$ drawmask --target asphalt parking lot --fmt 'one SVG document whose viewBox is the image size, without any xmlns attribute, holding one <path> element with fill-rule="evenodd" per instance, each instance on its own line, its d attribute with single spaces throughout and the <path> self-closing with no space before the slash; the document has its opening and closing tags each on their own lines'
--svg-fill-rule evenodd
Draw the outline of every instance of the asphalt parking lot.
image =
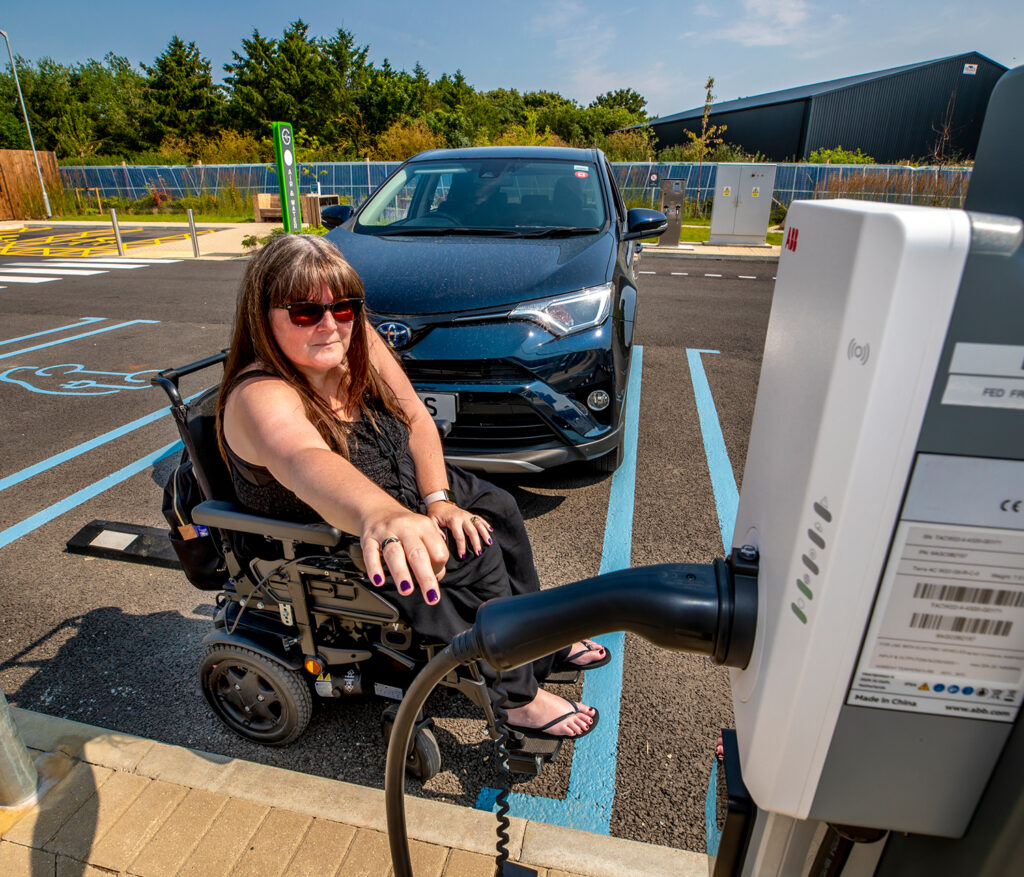
<svg viewBox="0 0 1024 877">
<path fill-rule="evenodd" d="M 160 485 L 174 462 L 167 450 L 177 439 L 161 394 L 147 385 L 151 371 L 197 359 L 225 346 L 242 262 L 139 262 L 136 267 L 61 275 L 45 283 L 0 283 L 0 403 L 7 414 L 0 423 L 4 454 L 0 469 L 0 566 L 5 574 L 0 594 L 0 682 L 14 705 L 169 742 L 378 787 L 383 783 L 384 748 L 379 734 L 379 700 L 331 702 L 321 709 L 300 741 L 285 749 L 264 749 L 231 735 L 210 713 L 198 692 L 194 673 L 212 613 L 212 596 L 193 589 L 173 570 L 68 554 L 62 549 L 69 538 L 94 518 L 160 527 Z M 500 478 L 523 509 L 544 586 L 558 586 L 627 563 L 706 562 L 722 554 L 729 535 L 719 518 L 740 482 L 774 280 L 774 263 L 685 260 L 645 254 L 640 265 L 634 384 L 635 452 L 613 478 L 576 466 L 537 475 Z M 704 850 L 704 799 L 717 729 L 731 723 L 728 675 L 705 659 L 661 651 L 630 635 L 617 644 L 620 661 L 591 674 L 584 687 L 562 691 L 601 704 L 602 726 L 533 781 L 516 786 L 512 811 L 634 839 L 699 851 Z M 451 692 L 438 692 L 430 699 L 444 766 L 440 774 L 415 793 L 472 807 L 486 806 L 497 777 L 482 722 L 473 707 Z M 0 274 L 25 260 L 0 255 Z M 78 379 L 70 392 L 61 378 L 72 370 Z"/>
</svg>

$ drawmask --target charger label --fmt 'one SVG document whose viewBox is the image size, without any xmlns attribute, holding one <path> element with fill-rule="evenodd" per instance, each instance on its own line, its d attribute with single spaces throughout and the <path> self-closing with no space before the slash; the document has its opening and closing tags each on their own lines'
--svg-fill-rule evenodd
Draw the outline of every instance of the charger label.
<svg viewBox="0 0 1024 877">
<path fill-rule="evenodd" d="M 1024 533 L 1014 530 L 903 521 L 899 524 L 874 613 L 847 700 L 850 705 L 1007 722 L 1015 721 L 1024 693 Z"/>
</svg>

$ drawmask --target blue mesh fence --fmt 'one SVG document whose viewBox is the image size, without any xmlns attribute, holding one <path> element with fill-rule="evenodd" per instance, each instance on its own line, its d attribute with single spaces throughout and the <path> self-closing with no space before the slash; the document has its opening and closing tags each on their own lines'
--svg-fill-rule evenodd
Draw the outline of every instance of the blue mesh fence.
<svg viewBox="0 0 1024 877">
<path fill-rule="evenodd" d="M 778 164 L 773 201 L 785 207 L 793 200 L 826 197 L 852 197 L 887 201 L 961 207 L 970 173 L 970 168 L 787 164 Z M 150 166 L 66 166 L 59 169 L 65 189 L 92 190 L 104 198 L 117 197 L 137 200 L 160 190 L 175 198 L 205 194 L 220 195 L 231 186 L 247 200 L 252 193 L 278 193 L 277 172 L 271 164 L 238 165 Z M 713 164 L 679 163 L 621 163 L 612 164 L 622 195 L 630 206 L 658 206 L 661 180 L 685 180 L 687 201 L 704 200 L 713 197 L 717 165 Z M 400 162 L 351 162 L 347 163 L 300 163 L 299 180 L 301 192 L 315 191 L 319 182 L 321 193 L 341 196 L 358 206 L 399 166 Z"/>
</svg>

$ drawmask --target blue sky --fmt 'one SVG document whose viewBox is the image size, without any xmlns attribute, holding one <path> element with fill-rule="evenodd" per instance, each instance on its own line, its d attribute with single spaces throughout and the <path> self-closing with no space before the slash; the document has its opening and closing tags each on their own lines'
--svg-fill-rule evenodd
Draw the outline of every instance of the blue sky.
<svg viewBox="0 0 1024 877">
<path fill-rule="evenodd" d="M 514 3 L 489 0 L 403 0 L 396 2 L 223 0 L 155 2 L 151 0 L 50 0 L 44 3 L 6 3 L 0 15 L 0 28 L 8 32 L 15 52 L 31 61 L 47 56 L 68 64 L 114 52 L 134 62 L 152 63 L 173 34 L 195 42 L 221 79 L 224 65 L 255 27 L 265 36 L 279 36 L 289 22 L 301 17 L 316 35 L 330 35 L 340 26 L 351 31 L 377 64 L 387 58 L 395 68 L 411 70 L 418 60 L 433 78 L 460 69 L 476 89 L 552 90 L 585 104 L 604 91 L 630 86 L 646 96 L 650 114 L 666 115 L 703 104 L 704 79 L 714 75 L 716 98 L 726 100 L 975 50 L 1009 67 L 1024 65 L 1024 3 L 1019 0 L 976 0 L 970 3 L 941 0 L 730 0 L 726 2 L 571 0 L 518 0 Z"/>
</svg>

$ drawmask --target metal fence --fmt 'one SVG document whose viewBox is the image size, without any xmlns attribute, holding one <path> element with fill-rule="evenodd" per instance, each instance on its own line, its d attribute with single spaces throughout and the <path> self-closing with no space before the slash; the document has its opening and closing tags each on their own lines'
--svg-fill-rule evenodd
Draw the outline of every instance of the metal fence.
<svg viewBox="0 0 1024 877">
<path fill-rule="evenodd" d="M 778 164 L 773 201 L 784 207 L 796 199 L 845 196 L 908 203 L 961 206 L 971 168 L 839 165 Z M 155 166 L 68 166 L 59 168 L 65 189 L 89 190 L 103 198 L 117 197 L 137 200 L 158 192 L 166 193 L 173 199 L 207 194 L 217 196 L 232 188 L 247 201 L 252 193 L 279 191 L 276 169 L 270 164 Z M 717 165 L 689 163 L 620 163 L 612 163 L 623 198 L 634 207 L 644 203 L 656 207 L 661 180 L 685 180 L 687 201 L 706 200 L 713 197 Z M 345 163 L 300 163 L 298 179 L 301 192 L 318 191 L 324 194 L 336 194 L 358 206 L 399 166 L 400 162 L 349 162 Z"/>
</svg>

